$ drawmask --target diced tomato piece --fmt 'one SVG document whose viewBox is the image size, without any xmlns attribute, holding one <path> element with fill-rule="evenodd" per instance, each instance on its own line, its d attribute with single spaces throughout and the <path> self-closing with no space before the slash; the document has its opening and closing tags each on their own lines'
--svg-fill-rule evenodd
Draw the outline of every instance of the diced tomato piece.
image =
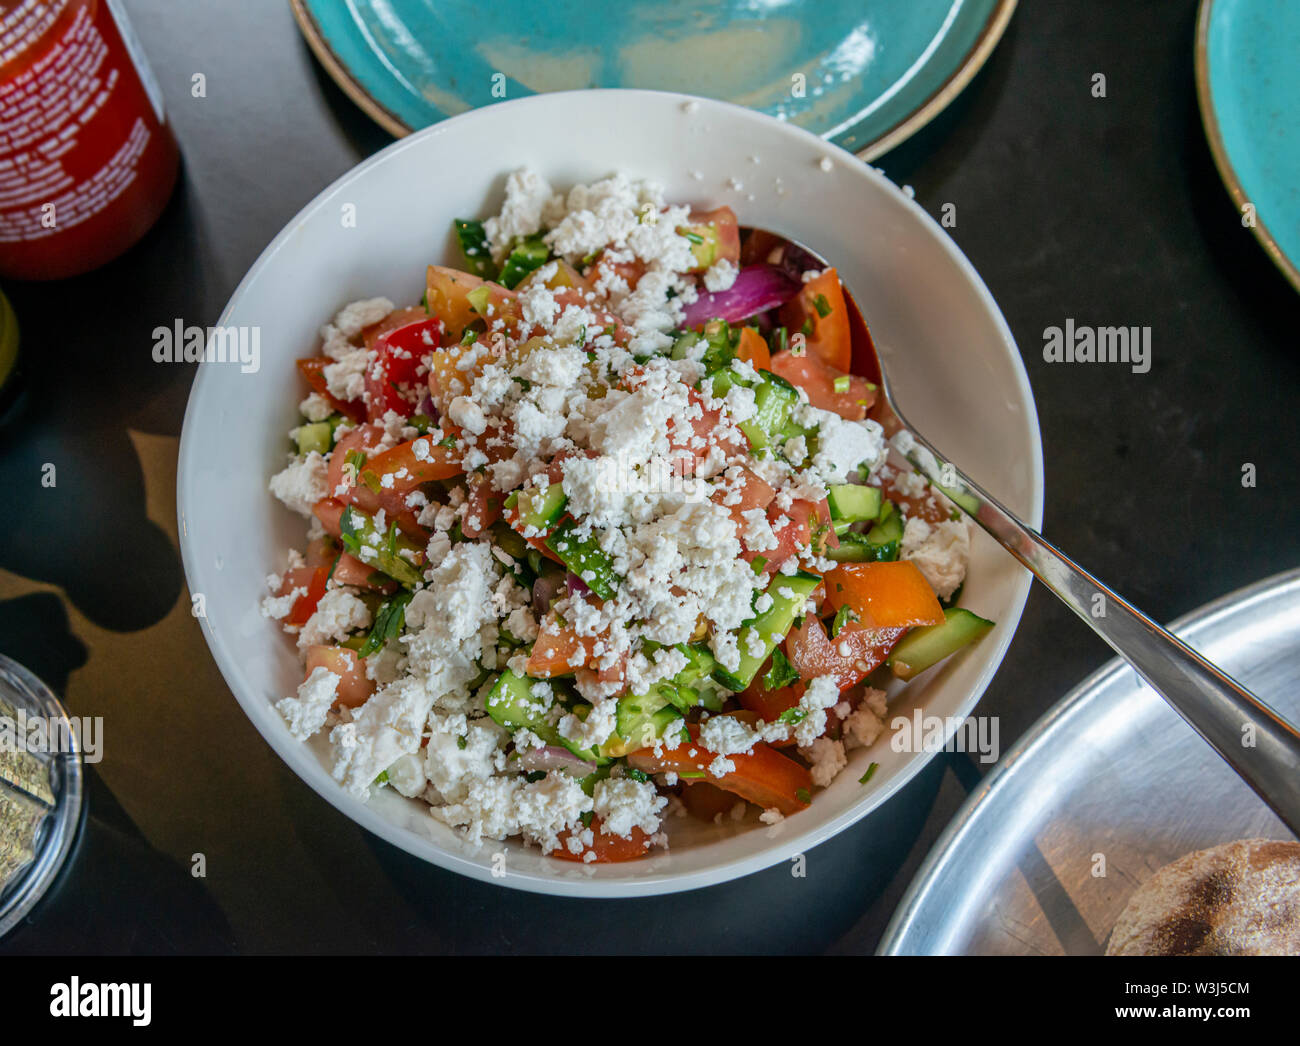
<svg viewBox="0 0 1300 1046">
<path fill-rule="evenodd" d="M 600 830 L 601 820 L 598 816 L 593 816 L 590 827 L 593 834 L 593 841 L 576 855 L 569 851 L 567 844 L 569 838 L 575 834 L 575 830 L 565 829 L 558 834 L 559 846 L 550 852 L 550 856 L 572 861 L 585 862 L 585 855 L 592 852 L 595 856 L 591 863 L 610 863 L 638 859 L 647 852 L 651 844 L 651 837 L 638 827 L 633 825 L 626 837 L 604 833 Z M 576 829 L 580 833 L 583 829 Z"/>
<path fill-rule="evenodd" d="M 383 439 L 382 427 L 371 424 L 359 426 L 339 440 L 330 457 L 327 475 L 327 488 L 331 497 L 345 504 L 352 504 L 372 515 L 382 509 L 388 518 L 396 521 L 404 533 L 417 540 L 428 540 L 429 532 L 418 524 L 415 514 L 405 502 L 410 489 L 395 479 L 389 488 L 382 485 L 382 472 L 376 468 L 375 462 L 384 459 L 383 453 L 367 460 L 355 475 L 347 468 L 347 456 L 353 451 L 368 455 Z M 368 478 L 376 489 L 363 480 Z"/>
<path fill-rule="evenodd" d="M 344 502 L 334 498 L 324 498 L 313 507 L 313 513 L 321 523 L 326 532 L 336 539 L 341 536 L 341 517 L 346 506 Z"/>
<path fill-rule="evenodd" d="M 637 284 L 646 271 L 646 263 L 634 258 L 629 261 L 614 261 L 606 249 L 596 259 L 588 270 L 588 284 L 598 284 L 603 283 L 607 286 L 617 277 L 625 281 L 630 291 L 635 289 Z"/>
<path fill-rule="evenodd" d="M 594 652 L 597 637 L 579 635 L 570 625 L 561 625 L 556 611 L 550 610 L 541 624 L 538 635 L 526 665 L 526 671 L 529 676 L 543 678 L 571 674 L 579 667 L 594 667 L 596 660 Z"/>
<path fill-rule="evenodd" d="M 820 554 L 829 548 L 837 548 L 839 544 L 833 525 L 827 500 L 823 499 L 817 502 L 802 500 L 795 500 L 788 509 L 784 510 L 784 515 L 795 522 L 805 543 L 813 546 L 814 550 Z"/>
<path fill-rule="evenodd" d="M 366 455 L 382 441 L 383 429 L 379 426 L 371 424 L 361 424 L 338 440 L 331 454 L 328 467 L 326 483 L 329 497 L 343 497 L 339 488 L 349 485 L 347 479 L 347 459 L 349 452 L 356 451 Z"/>
<path fill-rule="evenodd" d="M 692 211 L 690 218 L 690 226 L 713 226 L 717 243 L 717 249 L 714 261 L 725 260 L 735 264 L 739 262 L 741 253 L 739 226 L 737 216 L 729 206 L 722 206 L 710 211 Z"/>
<path fill-rule="evenodd" d="M 770 669 L 770 660 L 761 669 L 749 686 L 736 697 L 744 709 L 753 715 L 755 719 L 770 723 L 777 721 L 782 714 L 798 704 L 805 689 L 804 684 L 798 682 L 772 690 L 765 686 L 763 678 Z"/>
<path fill-rule="evenodd" d="M 339 584 L 386 592 L 394 591 L 397 587 L 397 583 L 348 553 L 343 553 L 338 558 L 337 564 L 333 566 L 333 580 Z"/>
<path fill-rule="evenodd" d="M 540 284 L 553 291 L 568 289 L 577 289 L 585 294 L 592 291 L 591 282 L 564 259 L 556 259 L 529 274 L 515 287 L 516 293 Z M 545 279 L 541 278 L 544 271 L 548 273 Z M 596 265 L 601 264 L 598 258 Z"/>
<path fill-rule="evenodd" d="M 306 565 L 310 567 L 325 566 L 330 567 L 339 554 L 339 544 L 327 535 L 313 540 L 308 544 L 305 556 Z"/>
<path fill-rule="evenodd" d="M 766 341 L 758 331 L 754 328 L 746 326 L 742 329 L 737 350 L 737 358 L 750 364 L 757 370 L 769 370 L 771 361 L 770 350 Z"/>
<path fill-rule="evenodd" d="M 364 467 L 379 479 L 382 489 L 398 494 L 408 493 L 422 483 L 457 476 L 464 471 L 458 448 L 443 446 L 431 437 L 423 436 L 394 447 L 369 459 Z M 384 477 L 393 476 L 392 485 L 383 483 Z"/>
<path fill-rule="evenodd" d="M 406 493 L 381 488 L 376 492 L 363 482 L 351 487 L 342 500 L 373 516 L 382 510 L 387 521 L 395 521 L 402 532 L 417 542 L 427 542 L 431 532 L 418 523 L 416 514 L 406 503 Z"/>
<path fill-rule="evenodd" d="M 787 560 L 816 543 L 819 551 L 838 545 L 830 520 L 828 507 L 824 499 L 819 504 L 796 499 L 786 509 L 779 509 L 775 503 L 768 505 L 767 518 L 777 541 L 776 548 L 754 552 L 743 552 L 742 556 L 752 562 L 758 555 L 764 556 L 764 569 L 770 576 Z"/>
<path fill-rule="evenodd" d="M 583 667 L 575 670 L 575 680 L 580 686 L 584 684 L 596 685 L 623 684 L 626 678 L 627 656 L 624 652 L 611 664 L 607 666 L 602 666 L 603 656 L 591 659 L 596 667 Z"/>
<path fill-rule="evenodd" d="M 849 317 L 840 280 L 835 268 L 828 268 L 823 273 L 804 284 L 798 294 L 779 310 L 778 317 L 792 335 L 802 333 L 807 327 L 811 332 L 805 335 L 808 353 L 841 372 L 847 372 L 851 366 L 852 347 Z"/>
<path fill-rule="evenodd" d="M 908 559 L 891 562 L 843 563 L 825 575 L 827 602 L 836 609 L 847 605 L 857 616 L 857 624 L 864 629 L 883 628 L 909 628 L 943 623 L 944 615 L 935 592 L 915 564 Z"/>
<path fill-rule="evenodd" d="M 553 296 L 561 310 L 571 307 L 581 308 L 591 313 L 596 321 L 594 329 L 588 330 L 587 337 L 589 341 L 602 334 L 607 334 L 618 346 L 626 346 L 632 333 L 617 316 L 587 299 L 589 292 L 577 287 L 556 291 Z M 534 336 L 539 336 L 548 333 L 538 325 L 527 332 Z"/>
<path fill-rule="evenodd" d="M 928 484 L 909 479 L 913 474 L 905 469 L 901 470 L 892 467 L 882 470 L 880 485 L 885 498 L 895 503 L 907 518 L 920 518 L 933 525 L 950 519 L 952 509 Z M 920 489 L 920 494 L 911 492 Z"/>
<path fill-rule="evenodd" d="M 467 484 L 467 504 L 462 523 L 462 530 L 466 537 L 476 539 L 502 516 L 505 495 L 495 489 L 487 473 L 474 473 L 469 478 Z"/>
<path fill-rule="evenodd" d="M 440 320 L 426 317 L 399 327 L 387 329 L 375 338 L 376 360 L 366 373 L 366 381 L 369 418 L 377 422 L 390 410 L 409 418 L 416 410 L 427 386 L 419 371 L 430 355 L 438 349 L 444 329 Z"/>
<path fill-rule="evenodd" d="M 805 809 L 810 801 L 812 780 L 808 769 L 763 742 L 757 742 L 751 752 L 726 756 L 736 767 L 719 779 L 710 775 L 704 780 L 765 808 L 774 807 L 787 816 Z M 708 773 L 708 768 L 717 756 L 699 745 L 699 726 L 688 724 L 691 741 L 683 741 L 674 749 L 661 748 L 658 756 L 652 747 L 628 753 L 628 764 L 646 773 L 674 772 L 691 774 Z"/>
<path fill-rule="evenodd" d="M 375 350 L 379 339 L 389 332 L 411 324 L 430 319 L 429 315 L 422 306 L 396 309 L 383 319 L 362 329 L 361 334 L 363 342 L 368 349 Z"/>
<path fill-rule="evenodd" d="M 366 677 L 364 659 L 359 657 L 356 652 L 347 647 L 318 645 L 307 647 L 306 658 L 306 676 L 310 676 L 316 667 L 323 667 L 340 677 L 333 707 L 357 707 L 365 703 L 375 690 L 375 683 Z"/>
<path fill-rule="evenodd" d="M 327 566 L 303 566 L 285 571 L 277 596 L 285 596 L 297 589 L 306 589 L 305 593 L 298 596 L 285 620 L 287 624 L 301 626 L 311 617 L 325 592 L 329 572 Z"/>
<path fill-rule="evenodd" d="M 735 523 L 743 545 L 744 541 L 743 535 L 748 525 L 745 513 L 758 509 L 765 514 L 776 495 L 776 489 L 751 470 L 743 469 L 737 478 L 716 486 L 710 499 L 726 508 Z"/>
<path fill-rule="evenodd" d="M 364 422 L 366 418 L 366 408 L 363 398 L 344 402 L 330 393 L 323 371 L 333 361 L 322 356 L 297 360 L 297 368 L 310 387 L 329 402 L 331 409 L 357 422 Z"/>
<path fill-rule="evenodd" d="M 486 341 L 467 344 L 455 343 L 439 349 L 430 355 L 427 385 L 432 400 L 439 410 L 445 413 L 452 399 L 467 392 L 486 361 L 492 358 L 490 345 Z"/>
<path fill-rule="evenodd" d="M 833 675 L 841 691 L 855 686 L 885 661 L 893 647 L 908 629 L 899 627 L 871 629 L 852 624 L 846 625 L 831 640 L 822 621 L 813 615 L 806 615 L 801 624 L 791 629 L 785 640 L 786 653 L 792 665 L 802 678 L 810 679 L 823 675 Z"/>
<path fill-rule="evenodd" d="M 680 794 L 681 801 L 691 815 L 702 821 L 712 822 L 720 815 L 724 817 L 734 808 L 738 800 L 734 794 L 701 780 L 686 780 Z"/>
<path fill-rule="evenodd" d="M 849 420 L 862 420 L 875 400 L 878 391 L 864 378 L 835 370 L 810 353 L 799 355 L 791 350 L 784 350 L 771 357 L 770 371 L 807 392 L 812 406 L 835 413 Z M 837 378 L 848 378 L 848 391 L 836 391 L 835 384 Z"/>
<path fill-rule="evenodd" d="M 701 413 L 691 419 L 689 431 L 675 423 L 675 419 L 669 418 L 667 432 L 670 446 L 676 453 L 685 474 L 694 475 L 695 468 L 707 458 L 713 446 L 720 447 L 729 458 L 748 448 L 748 443 L 738 430 L 730 426 L 724 427 L 721 422 L 723 410 L 706 408 L 703 398 L 696 389 L 688 389 L 688 396 L 693 404 L 699 407 Z M 629 387 L 634 389 L 640 384 L 639 373 L 628 378 Z"/>
<path fill-rule="evenodd" d="M 468 293 L 484 283 L 481 277 L 442 266 L 430 265 L 426 272 L 426 299 L 428 312 L 442 321 L 448 336 L 454 341 L 459 341 L 465 329 L 477 316 L 468 299 Z"/>
</svg>

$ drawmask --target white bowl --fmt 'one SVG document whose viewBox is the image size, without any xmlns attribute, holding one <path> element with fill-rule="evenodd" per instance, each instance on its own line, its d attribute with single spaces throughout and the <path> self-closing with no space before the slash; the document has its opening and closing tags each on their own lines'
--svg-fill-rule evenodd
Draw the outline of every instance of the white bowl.
<svg viewBox="0 0 1300 1046">
<path fill-rule="evenodd" d="M 382 294 L 403 305 L 419 301 L 427 262 L 457 262 L 449 225 L 454 217 L 490 215 L 500 204 L 506 172 L 528 164 L 560 187 L 622 171 L 660 181 L 670 201 L 734 206 L 743 224 L 768 227 L 809 245 L 836 264 L 873 330 L 908 418 L 986 488 L 1035 526 L 1042 520 L 1042 449 L 1031 389 L 1009 329 L 978 274 L 935 221 L 880 173 L 801 129 L 733 105 L 653 91 L 596 90 L 547 94 L 481 108 L 400 140 L 345 175 L 308 204 L 272 242 L 237 288 L 219 323 L 260 328 L 261 367 L 252 374 L 229 362 L 204 364 L 193 385 L 180 448 L 178 504 L 183 560 L 191 592 L 205 596 L 202 628 L 224 677 L 255 726 L 290 767 L 327 800 L 369 831 L 446 869 L 514 888 L 576 896 L 634 896 L 698 888 L 759 870 L 814 846 L 878 807 L 919 771 L 932 753 L 891 751 L 887 739 L 854 754 L 849 767 L 807 810 L 773 827 L 672 820 L 670 850 L 627 864 L 573 865 L 515 843 L 469 847 L 418 804 L 386 789 L 365 804 L 347 795 L 329 776 L 323 737 L 305 745 L 292 738 L 272 702 L 293 692 L 302 675 L 291 642 L 257 610 L 267 573 L 282 565 L 287 549 L 302 546 L 305 524 L 269 496 L 266 480 L 281 466 L 302 389 L 293 361 L 318 350 L 318 329 L 343 303 Z M 976 646 L 913 682 L 894 708 L 909 716 L 916 706 L 940 717 L 970 714 L 1011 641 L 1029 589 L 1029 575 L 982 534 L 976 541 L 962 603 L 998 623 Z M 880 765 L 867 787 L 858 780 L 872 760 Z M 341 219 L 355 207 L 355 227 Z"/>
</svg>

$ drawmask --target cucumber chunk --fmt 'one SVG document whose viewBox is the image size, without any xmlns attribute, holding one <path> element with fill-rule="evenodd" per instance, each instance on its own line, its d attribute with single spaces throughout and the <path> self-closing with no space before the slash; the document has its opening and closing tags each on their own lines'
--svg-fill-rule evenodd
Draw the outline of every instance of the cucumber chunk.
<svg viewBox="0 0 1300 1046">
<path fill-rule="evenodd" d="M 755 410 L 753 415 L 738 425 L 754 449 L 759 450 L 783 440 L 792 410 L 799 402 L 798 392 L 787 381 L 768 371 L 760 371 L 761 382 L 755 387 Z"/>
<path fill-rule="evenodd" d="M 550 704 L 533 696 L 531 690 L 538 681 L 506 669 L 498 679 L 484 702 L 489 716 L 499 725 L 509 730 L 529 729 L 548 745 L 563 747 L 582 759 L 593 761 L 598 765 L 609 762 L 609 758 L 594 749 L 578 747 L 574 742 L 562 736 L 547 716 Z M 581 717 L 581 708 L 589 710 L 591 706 L 578 706 L 572 711 Z"/>
<path fill-rule="evenodd" d="M 572 522 L 566 522 L 558 527 L 546 540 L 546 544 L 561 560 L 570 572 L 576 575 L 598 596 L 603 599 L 613 598 L 619 578 L 614 573 L 609 555 L 601 548 L 594 534 L 581 539 L 575 535 L 576 527 Z"/>
<path fill-rule="evenodd" d="M 531 532 L 546 532 L 561 518 L 568 500 L 559 482 L 551 483 L 545 488 L 533 487 L 511 493 L 504 502 L 508 509 L 519 509 L 518 526 Z"/>
<path fill-rule="evenodd" d="M 702 332 L 687 331 L 678 336 L 670 350 L 670 356 L 674 359 L 684 359 L 693 353 L 702 339 L 707 343 L 700 360 L 706 372 L 713 372 L 729 366 L 734 357 L 739 337 L 739 328 L 732 328 L 727 322 L 720 319 L 712 319 L 703 325 Z"/>
<path fill-rule="evenodd" d="M 495 268 L 483 223 L 477 220 L 455 219 L 453 223 L 456 236 L 464 257 L 466 269 L 477 276 L 490 279 L 495 275 Z"/>
<path fill-rule="evenodd" d="M 828 503 L 832 519 L 851 522 L 876 519 L 880 512 L 883 504 L 883 495 L 879 488 L 856 484 L 839 484 L 828 487 Z"/>
<path fill-rule="evenodd" d="M 340 519 L 341 542 L 351 555 L 409 588 L 418 585 L 423 579 L 420 570 L 415 564 L 423 561 L 424 550 L 399 532 L 395 522 L 389 525 L 387 531 L 381 530 L 369 514 L 349 504 L 344 510 Z M 401 552 L 407 552 L 414 559 L 403 556 Z"/>
<path fill-rule="evenodd" d="M 901 514 L 891 510 L 881 521 L 876 523 L 866 534 L 866 541 L 879 548 L 878 560 L 897 560 L 904 530 Z M 892 503 L 885 503 L 892 508 Z"/>
<path fill-rule="evenodd" d="M 506 288 L 513 289 L 531 272 L 541 267 L 549 259 L 549 250 L 539 235 L 518 242 L 510 252 L 503 264 L 499 281 Z"/>
<path fill-rule="evenodd" d="M 333 444 L 332 434 L 333 430 L 329 421 L 323 421 L 312 423 L 306 423 L 293 431 L 299 454 L 307 454 L 314 450 L 322 455 L 328 454 Z"/>
<path fill-rule="evenodd" d="M 720 247 L 718 230 L 715 223 L 698 223 L 679 227 L 675 230 L 691 242 L 691 252 L 695 261 L 695 267 L 701 270 L 707 269 L 717 261 Z"/>
<path fill-rule="evenodd" d="M 828 504 L 832 518 L 837 525 L 877 519 L 884 504 L 883 494 L 879 488 L 854 483 L 829 485 L 828 490 Z"/>
<path fill-rule="evenodd" d="M 774 602 L 767 610 L 741 625 L 739 635 L 740 663 L 734 671 L 729 671 L 720 665 L 713 670 L 713 679 L 725 689 L 738 692 L 746 688 L 764 663 L 789 630 L 797 616 L 801 615 L 807 599 L 821 581 L 816 575 L 801 571 L 789 577 L 778 573 L 769 584 L 767 592 Z M 750 652 L 749 633 L 757 633 L 761 647 L 758 654 Z"/>
<path fill-rule="evenodd" d="M 672 723 L 682 720 L 682 713 L 673 703 L 669 702 L 666 695 L 672 688 L 667 684 L 658 684 L 646 695 L 629 695 L 620 699 L 616 711 L 616 733 L 600 747 L 601 756 L 615 759 L 637 749 L 648 747 L 664 736 L 664 732 Z"/>
<path fill-rule="evenodd" d="M 982 618 L 963 608 L 950 608 L 944 611 L 946 620 L 941 624 L 916 628 L 906 634 L 891 652 L 889 662 L 896 677 L 907 680 L 942 660 L 962 647 L 978 639 L 994 626 L 994 622 Z"/>
</svg>

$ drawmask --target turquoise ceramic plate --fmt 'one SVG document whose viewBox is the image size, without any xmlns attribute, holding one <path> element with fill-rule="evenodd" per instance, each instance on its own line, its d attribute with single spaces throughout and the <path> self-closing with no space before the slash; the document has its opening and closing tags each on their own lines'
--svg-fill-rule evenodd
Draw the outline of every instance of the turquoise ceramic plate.
<svg viewBox="0 0 1300 1046">
<path fill-rule="evenodd" d="M 1244 218 L 1253 207 L 1253 232 L 1288 279 L 1300 291 L 1300 4 L 1292 0 L 1201 0 L 1196 46 L 1196 77 L 1201 114 L 1216 166 Z"/>
<path fill-rule="evenodd" d="M 318 58 L 354 101 L 391 133 L 400 136 L 454 114 L 502 99 L 540 92 L 590 87 L 633 87 L 680 91 L 739 103 L 791 121 L 869 159 L 906 139 L 946 106 L 976 73 L 1000 38 L 1017 0 L 732 0 L 711 4 L 682 0 L 595 5 L 567 0 L 496 0 L 490 5 L 462 0 L 291 0 L 297 21 Z"/>
</svg>

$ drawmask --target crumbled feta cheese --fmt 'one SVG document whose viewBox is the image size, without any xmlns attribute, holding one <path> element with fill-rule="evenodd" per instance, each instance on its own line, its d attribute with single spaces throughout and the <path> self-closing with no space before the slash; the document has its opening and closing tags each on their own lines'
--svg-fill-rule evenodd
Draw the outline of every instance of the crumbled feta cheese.
<svg viewBox="0 0 1300 1046">
<path fill-rule="evenodd" d="M 887 710 L 885 691 L 868 687 L 860 704 L 844 718 L 842 726 L 844 747 L 847 752 L 860 747 L 870 747 L 885 730 L 884 718 Z"/>
<path fill-rule="evenodd" d="M 844 747 L 841 741 L 819 736 L 808 747 L 801 747 L 799 751 L 811 764 L 810 771 L 814 785 L 824 788 L 829 786 L 832 781 L 847 764 Z"/>
<path fill-rule="evenodd" d="M 319 422 L 327 420 L 334 412 L 331 403 L 317 392 L 313 391 L 299 403 L 299 411 L 309 422 Z"/>
<path fill-rule="evenodd" d="M 524 168 L 510 173 L 507 177 L 504 202 L 501 212 L 484 222 L 484 229 L 494 261 L 501 264 L 514 240 L 532 236 L 541 229 L 545 215 L 555 195 L 546 179 L 533 170 Z"/>
<path fill-rule="evenodd" d="M 703 280 L 705 288 L 710 292 L 720 292 L 731 288 L 734 284 L 739 271 L 736 265 L 727 259 L 723 258 L 717 261 L 704 272 Z"/>
<path fill-rule="evenodd" d="M 317 451 L 311 451 L 307 455 L 296 458 L 292 463 L 271 478 L 268 489 L 286 506 L 303 516 L 311 517 L 314 505 L 327 496 L 326 478 L 328 470 L 327 462 Z"/>
<path fill-rule="evenodd" d="M 297 640 L 300 650 L 312 645 L 320 645 L 347 638 L 352 632 L 366 628 L 371 624 L 371 614 L 365 603 L 346 588 L 336 588 L 328 591 L 322 596 L 313 613 L 303 626 Z"/>
<path fill-rule="evenodd" d="M 626 778 L 611 778 L 596 782 L 593 790 L 594 812 L 601 820 L 601 833 L 627 837 L 633 828 L 638 828 L 650 835 L 658 830 L 661 820 L 661 813 L 667 805 L 667 800 L 657 792 L 653 784 Z"/>
<path fill-rule="evenodd" d="M 286 720 L 291 734 L 298 740 L 306 740 L 325 725 L 328 713 L 336 697 L 340 677 L 323 666 L 317 666 L 298 688 L 296 697 L 287 697 L 276 703 L 276 708 Z"/>
<path fill-rule="evenodd" d="M 934 526 L 918 516 L 907 519 L 900 548 L 900 557 L 913 562 L 929 582 L 941 599 L 949 599 L 965 579 L 970 552 L 970 528 L 965 519 L 943 521 Z"/>
</svg>

